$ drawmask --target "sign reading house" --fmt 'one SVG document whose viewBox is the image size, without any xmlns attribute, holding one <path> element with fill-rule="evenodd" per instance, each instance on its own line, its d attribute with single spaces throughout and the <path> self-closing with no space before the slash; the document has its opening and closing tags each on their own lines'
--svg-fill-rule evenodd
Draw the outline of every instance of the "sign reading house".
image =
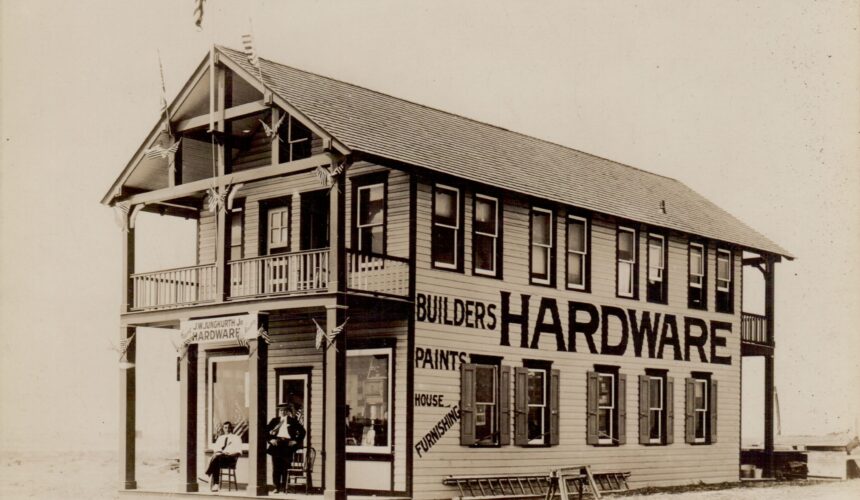
<svg viewBox="0 0 860 500">
<path fill-rule="evenodd" d="M 207 343 L 243 340 L 252 340 L 257 337 L 258 319 L 257 313 L 243 315 L 187 320 L 181 321 L 180 328 L 184 344 L 199 343 Z"/>
<path fill-rule="evenodd" d="M 560 303 L 556 299 L 522 294 L 516 298 L 508 291 L 500 291 L 500 305 L 420 293 L 416 297 L 416 320 L 420 322 L 462 327 L 499 332 L 499 346 L 518 345 L 522 348 L 537 349 L 542 340 L 553 343 L 558 351 L 576 352 L 586 350 L 593 354 L 622 356 L 632 349 L 634 356 L 731 365 L 731 356 L 723 355 L 728 335 L 732 334 L 732 322 L 706 320 L 698 317 L 655 312 L 575 301 Z M 561 318 L 565 316 L 567 320 L 564 325 Z"/>
</svg>

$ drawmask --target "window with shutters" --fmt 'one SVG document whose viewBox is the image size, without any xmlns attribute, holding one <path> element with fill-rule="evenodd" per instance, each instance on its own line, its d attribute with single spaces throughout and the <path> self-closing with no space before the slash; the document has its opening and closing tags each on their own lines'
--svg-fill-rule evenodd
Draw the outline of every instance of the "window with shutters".
<svg viewBox="0 0 860 500">
<path fill-rule="evenodd" d="M 467 446 L 497 446 L 510 444 L 510 367 L 501 366 L 501 358 L 474 355 L 471 360 L 475 363 L 464 364 L 461 368 L 461 444 Z"/>
<path fill-rule="evenodd" d="M 353 220 L 352 247 L 360 253 L 384 255 L 386 250 L 386 217 L 387 175 L 373 174 L 353 179 Z"/>
<path fill-rule="evenodd" d="M 708 444 L 716 442 L 717 432 L 717 381 L 712 379 L 710 374 L 704 373 L 693 373 L 691 377 L 686 379 L 686 425 L 685 434 L 687 443 L 694 444 Z"/>
<path fill-rule="evenodd" d="M 626 443 L 626 375 L 619 374 L 617 367 L 596 366 L 595 371 L 587 372 L 587 443 L 594 445 L 618 445 Z"/>
<path fill-rule="evenodd" d="M 501 217 L 499 199 L 476 193 L 474 201 L 472 233 L 473 259 L 473 273 L 481 275 L 495 277 L 501 277 Z"/>
<path fill-rule="evenodd" d="M 698 309 L 707 309 L 707 255 L 705 246 L 701 243 L 694 242 L 690 242 L 688 249 L 689 254 L 688 267 L 688 307 Z"/>
<path fill-rule="evenodd" d="M 662 235 L 652 233 L 648 235 L 648 259 L 647 288 L 646 297 L 647 301 L 657 303 L 667 304 L 667 291 L 666 260 L 667 256 L 666 245 L 666 238 Z"/>
<path fill-rule="evenodd" d="M 673 443 L 674 428 L 673 421 L 673 379 L 667 376 L 665 370 L 646 370 L 646 375 L 640 375 L 639 380 L 639 443 L 654 445 L 669 444 Z"/>
<path fill-rule="evenodd" d="M 533 207 L 531 213 L 531 260 L 530 275 L 531 283 L 552 286 L 554 281 L 554 223 L 553 225 L 554 215 L 552 210 Z"/>
<path fill-rule="evenodd" d="M 559 389 L 560 371 L 551 369 L 551 363 L 543 361 L 536 361 L 526 360 L 523 367 L 517 367 L 515 374 L 515 395 L 516 401 L 515 416 L 515 444 L 522 446 L 551 446 L 559 444 Z"/>
<path fill-rule="evenodd" d="M 462 212 L 462 194 L 460 189 L 440 184 L 434 185 L 433 212 L 432 255 L 433 266 L 437 268 L 455 270 L 462 270 L 462 249 L 463 245 Z"/>
<path fill-rule="evenodd" d="M 588 291 L 589 268 L 588 231 L 588 219 L 572 215 L 569 215 L 567 221 L 567 264 L 567 287 L 570 289 Z"/>
<path fill-rule="evenodd" d="M 617 232 L 617 285 L 616 292 L 619 297 L 636 298 L 637 294 L 638 273 L 637 244 L 636 229 L 619 226 Z"/>
<path fill-rule="evenodd" d="M 725 249 L 717 249 L 716 282 L 716 309 L 718 312 L 733 313 L 733 291 L 732 276 L 733 272 L 732 251 Z"/>
</svg>

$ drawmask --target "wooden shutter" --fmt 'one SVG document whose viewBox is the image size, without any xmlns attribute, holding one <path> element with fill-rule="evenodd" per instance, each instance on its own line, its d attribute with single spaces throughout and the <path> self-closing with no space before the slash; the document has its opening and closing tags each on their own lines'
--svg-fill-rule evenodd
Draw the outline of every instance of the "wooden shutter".
<svg viewBox="0 0 860 500">
<path fill-rule="evenodd" d="M 511 440 L 510 425 L 510 410 L 511 368 L 508 366 L 500 366 L 499 396 L 499 445 L 509 445 Z"/>
<path fill-rule="evenodd" d="M 665 432 L 665 444 L 674 444 L 674 380 L 671 376 L 666 378 L 665 399 L 666 429 Z"/>
<path fill-rule="evenodd" d="M 713 443 L 717 442 L 717 426 L 718 422 L 717 419 L 718 411 L 717 403 L 718 399 L 717 382 L 716 380 L 712 380 L 710 384 L 710 398 L 709 405 L 710 431 L 709 442 Z"/>
<path fill-rule="evenodd" d="M 626 444 L 626 375 L 621 373 L 618 377 L 617 403 L 618 411 L 618 422 L 617 426 L 618 432 L 618 444 L 621 445 Z"/>
<path fill-rule="evenodd" d="M 551 370 L 550 389 L 550 434 L 549 445 L 558 445 L 560 441 L 560 434 L 559 430 L 560 422 L 560 399 L 559 395 L 560 373 L 558 369 Z"/>
<path fill-rule="evenodd" d="M 639 443 L 645 445 L 650 444 L 650 413 L 649 409 L 650 403 L 650 377 L 646 375 L 639 375 L 639 382 Z"/>
<path fill-rule="evenodd" d="M 587 444 L 594 445 L 598 445 L 598 420 L 597 415 L 598 404 L 599 382 L 598 373 L 589 371 L 587 374 L 587 427 L 586 432 Z"/>
<path fill-rule="evenodd" d="M 522 446 L 528 444 L 528 401 L 527 397 L 528 381 L 528 369 L 524 367 L 515 367 L 514 376 L 515 380 L 514 382 L 515 388 L 514 395 L 515 399 L 514 418 L 515 445 Z"/>
<path fill-rule="evenodd" d="M 475 436 L 476 432 L 475 428 L 476 374 L 476 365 L 472 364 L 461 364 L 461 388 L 460 411 L 460 437 L 461 445 L 468 446 L 475 444 L 476 440 Z"/>
<path fill-rule="evenodd" d="M 686 387 L 685 396 L 686 403 L 685 408 L 685 443 L 695 443 L 695 412 L 694 408 L 695 394 L 695 379 L 686 377 L 685 382 Z"/>
</svg>

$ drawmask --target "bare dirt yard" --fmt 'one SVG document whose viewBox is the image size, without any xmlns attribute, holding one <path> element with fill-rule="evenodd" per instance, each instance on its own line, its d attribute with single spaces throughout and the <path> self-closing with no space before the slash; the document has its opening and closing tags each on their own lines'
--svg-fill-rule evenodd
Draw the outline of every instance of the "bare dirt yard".
<svg viewBox="0 0 860 500">
<path fill-rule="evenodd" d="M 95 500 L 116 498 L 117 478 L 118 474 L 116 456 L 114 452 L 40 452 L 14 453 L 4 452 L 0 462 L 0 499 L 6 500 L 29 499 Z M 666 498 L 673 500 L 735 500 L 843 499 L 860 500 L 860 480 L 836 482 L 806 482 L 746 485 L 721 485 L 719 490 L 699 491 L 678 491 L 683 490 L 695 490 L 699 487 L 689 487 L 655 491 L 647 495 L 632 493 L 619 498 L 626 500 L 636 500 Z M 137 478 L 141 487 L 158 487 L 168 489 L 180 482 L 175 460 L 154 457 L 139 459 L 137 465 Z"/>
</svg>

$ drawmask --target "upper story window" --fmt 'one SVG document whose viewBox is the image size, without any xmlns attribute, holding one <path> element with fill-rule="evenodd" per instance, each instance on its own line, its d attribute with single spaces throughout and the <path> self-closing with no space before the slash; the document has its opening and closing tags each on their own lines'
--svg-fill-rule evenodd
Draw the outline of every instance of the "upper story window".
<svg viewBox="0 0 860 500">
<path fill-rule="evenodd" d="M 673 424 L 673 379 L 666 376 L 665 372 L 647 370 L 648 374 L 639 376 L 639 433 L 639 444 L 671 444 L 673 440 L 674 429 Z"/>
<path fill-rule="evenodd" d="M 588 266 L 589 262 L 588 257 L 588 220 L 582 217 L 569 215 L 567 221 L 567 264 L 566 279 L 567 287 L 571 289 L 582 290 L 588 290 Z"/>
<path fill-rule="evenodd" d="M 461 193 L 460 189 L 437 183 L 434 187 L 433 210 L 432 257 L 434 267 L 446 269 L 462 270 L 462 252 Z"/>
<path fill-rule="evenodd" d="M 291 116 L 287 116 L 284 120 L 278 130 L 279 138 L 279 161 L 282 163 L 311 157 L 312 132 L 303 124 Z"/>
<path fill-rule="evenodd" d="M 732 254 L 730 250 L 722 249 L 717 249 L 716 296 L 716 309 L 718 312 L 733 313 L 733 286 L 732 279 L 733 271 Z"/>
<path fill-rule="evenodd" d="M 386 196 L 386 183 L 375 183 L 357 187 L 356 194 L 356 240 L 355 244 L 359 252 L 367 253 L 384 254 L 385 250 Z"/>
<path fill-rule="evenodd" d="M 688 250 L 689 254 L 688 299 L 688 307 L 699 309 L 707 309 L 707 253 L 704 245 L 700 243 L 690 242 Z"/>
<path fill-rule="evenodd" d="M 559 386 L 560 374 L 559 370 L 550 370 L 550 363 L 535 361 L 526 361 L 527 366 L 515 368 L 515 428 L 516 444 L 521 446 L 534 445 L 559 445 Z"/>
<path fill-rule="evenodd" d="M 288 204 L 282 205 L 271 206 L 267 208 L 267 246 L 269 253 L 271 253 L 288 250 L 290 240 L 289 236 L 290 222 L 290 208 Z"/>
<path fill-rule="evenodd" d="M 237 200 L 232 211 L 229 214 L 229 222 L 230 226 L 229 237 L 230 245 L 229 256 L 229 260 L 240 260 L 244 258 L 244 236 L 243 232 L 244 224 L 244 213 L 245 215 L 244 204 L 241 200 Z"/>
<path fill-rule="evenodd" d="M 553 285 L 554 255 L 554 240 L 553 211 L 546 209 L 533 207 L 531 211 L 531 284 Z"/>
<path fill-rule="evenodd" d="M 638 269 L 637 240 L 636 229 L 619 226 L 617 230 L 617 295 L 621 297 L 637 298 Z"/>
<path fill-rule="evenodd" d="M 500 277 L 501 273 L 501 217 L 498 198 L 488 196 L 476 193 L 474 204 L 473 234 L 472 236 L 474 273 L 487 276 Z"/>
<path fill-rule="evenodd" d="M 651 302 L 667 304 L 667 294 L 666 259 L 667 255 L 666 246 L 666 241 L 663 235 L 653 233 L 648 235 L 648 262 L 647 285 L 647 300 Z"/>
<path fill-rule="evenodd" d="M 687 443 L 696 444 L 708 444 L 716 442 L 717 434 L 717 381 L 711 379 L 710 374 L 700 374 L 694 373 L 692 377 L 686 379 L 686 424 L 685 435 Z"/>
<path fill-rule="evenodd" d="M 625 444 L 626 440 L 626 375 L 619 374 L 616 367 L 597 367 L 595 371 L 587 372 L 587 443 L 593 445 L 608 445 Z"/>
<path fill-rule="evenodd" d="M 510 382 L 510 367 L 501 366 L 501 359 L 481 356 L 477 359 L 473 354 L 472 361 L 478 362 L 461 365 L 461 444 L 468 446 L 489 446 L 510 444 L 510 404 L 509 400 Z"/>
</svg>

